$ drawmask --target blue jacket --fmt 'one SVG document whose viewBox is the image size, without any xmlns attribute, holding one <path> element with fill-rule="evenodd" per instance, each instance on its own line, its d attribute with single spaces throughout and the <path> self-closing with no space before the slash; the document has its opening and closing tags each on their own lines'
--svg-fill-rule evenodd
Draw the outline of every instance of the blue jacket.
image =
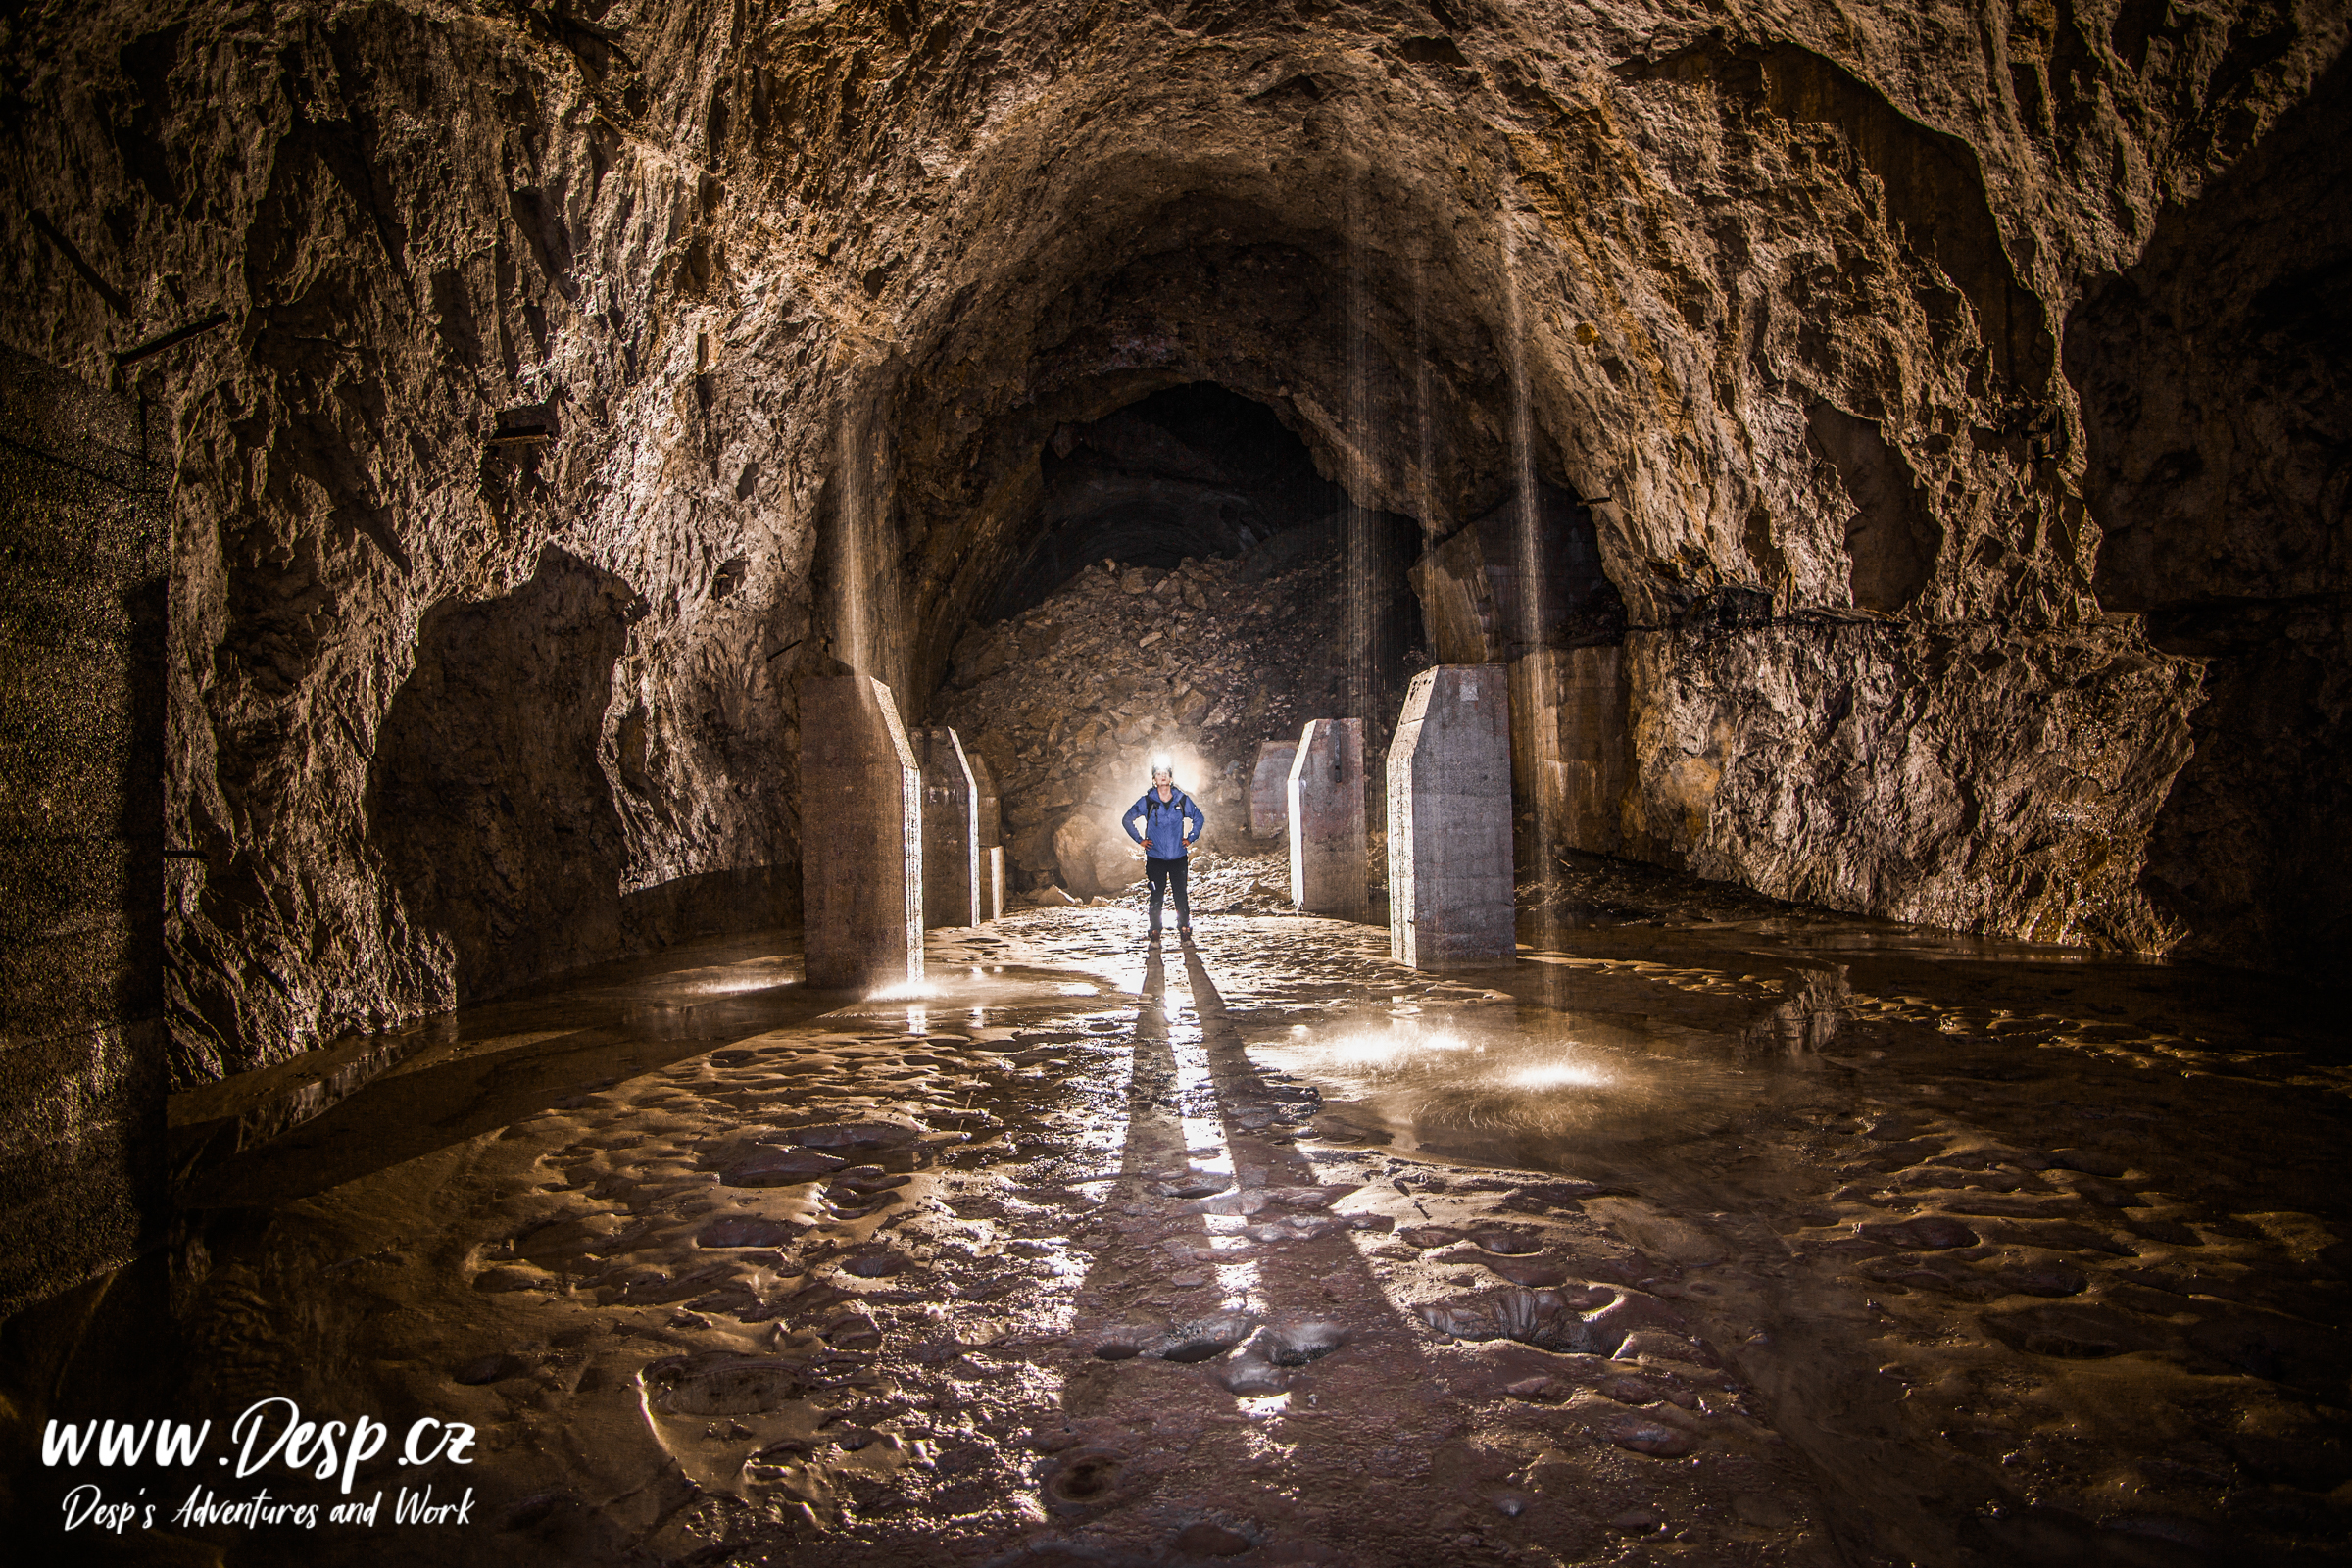
<svg viewBox="0 0 2352 1568">
<path fill-rule="evenodd" d="M 1175 789 L 1170 800 L 1162 803 L 1155 787 L 1148 790 L 1122 817 L 1122 825 L 1132 840 L 1145 845 L 1150 858 L 1166 859 L 1185 858 L 1187 842 L 1198 838 L 1205 826 L 1203 813 L 1186 793 Z M 1146 823 L 1146 831 L 1139 833 L 1135 824 L 1139 817 Z"/>
</svg>

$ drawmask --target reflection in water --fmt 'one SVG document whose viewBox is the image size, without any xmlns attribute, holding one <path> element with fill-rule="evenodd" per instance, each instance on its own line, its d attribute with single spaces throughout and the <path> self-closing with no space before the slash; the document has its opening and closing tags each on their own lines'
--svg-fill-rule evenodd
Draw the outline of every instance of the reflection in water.
<svg viewBox="0 0 2352 1568">
<path fill-rule="evenodd" d="M 1501 1081 L 1508 1088 L 1535 1091 L 1571 1087 L 1597 1087 L 1610 1081 L 1605 1073 L 1592 1065 L 1569 1061 L 1556 1061 L 1548 1063 L 1537 1063 L 1518 1068 L 1506 1074 Z"/>
<path fill-rule="evenodd" d="M 864 999 L 868 1003 L 880 1003 L 930 1000 L 943 995 L 943 988 L 934 981 L 904 981 L 868 993 Z"/>
<path fill-rule="evenodd" d="M 1749 1051 L 1781 1053 L 1790 1064 L 1802 1065 L 1825 1051 L 1836 1040 L 1853 997 L 1845 965 L 1822 969 L 1804 968 L 1789 976 L 1786 983 L 1786 998 L 1745 1031 L 1740 1040 Z"/>
<path fill-rule="evenodd" d="M 1759 1085 L 1729 1038 L 1652 1022 L 1637 1015 L 1561 1012 L 1527 1005 L 1423 1007 L 1406 1016 L 1298 1027 L 1252 1049 L 1264 1065 L 1319 1085 L 1334 1114 L 1378 1122 L 1400 1150 L 1414 1149 L 1540 1169 L 1560 1169 L 1620 1146 L 1710 1136 L 1756 1109 Z"/>
</svg>

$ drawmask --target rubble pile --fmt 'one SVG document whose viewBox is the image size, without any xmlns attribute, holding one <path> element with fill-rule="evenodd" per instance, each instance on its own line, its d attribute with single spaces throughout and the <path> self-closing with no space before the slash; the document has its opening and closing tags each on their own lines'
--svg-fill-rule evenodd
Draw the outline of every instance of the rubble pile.
<svg viewBox="0 0 2352 1568">
<path fill-rule="evenodd" d="M 1032 611 L 967 634 L 955 651 L 950 678 L 933 710 L 987 760 L 999 783 L 1011 881 L 1022 890 L 1054 883 L 1084 897 L 1118 891 L 1142 875 L 1117 816 L 1148 785 L 1151 757 L 1165 752 L 1207 818 L 1204 846 L 1240 853 L 1265 848 L 1248 834 L 1247 787 L 1257 745 L 1268 738 L 1294 738 L 1307 718 L 1335 714 L 1346 696 L 1340 564 L 1328 533 L 1302 528 L 1279 534 L 1238 560 L 1189 560 L 1171 571 L 1102 563 L 1087 567 Z"/>
</svg>

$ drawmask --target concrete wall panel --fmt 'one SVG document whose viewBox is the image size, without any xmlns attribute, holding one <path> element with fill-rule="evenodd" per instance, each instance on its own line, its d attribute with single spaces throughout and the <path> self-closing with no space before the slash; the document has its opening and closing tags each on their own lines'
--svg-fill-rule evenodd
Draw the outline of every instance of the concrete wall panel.
<svg viewBox="0 0 2352 1568">
<path fill-rule="evenodd" d="M 1286 832 L 1288 806 L 1288 785 L 1298 742 L 1269 740 L 1259 743 L 1251 774 L 1249 799 L 1250 834 L 1263 839 Z"/>
<path fill-rule="evenodd" d="M 1521 811 L 1531 811 L 1542 842 L 1539 853 L 1561 847 L 1616 855 L 1624 849 L 1623 805 L 1630 776 L 1627 691 L 1621 647 L 1604 646 L 1536 652 L 1511 665 L 1512 754 L 1514 792 Z"/>
<path fill-rule="evenodd" d="M 141 407 L 93 389 L 27 356 L 0 353 L 0 1317 L 125 1262 L 157 1237 L 165 1142 L 163 758 L 165 480 Z M 176 859 L 180 878 L 201 878 L 198 866 Z"/>
</svg>

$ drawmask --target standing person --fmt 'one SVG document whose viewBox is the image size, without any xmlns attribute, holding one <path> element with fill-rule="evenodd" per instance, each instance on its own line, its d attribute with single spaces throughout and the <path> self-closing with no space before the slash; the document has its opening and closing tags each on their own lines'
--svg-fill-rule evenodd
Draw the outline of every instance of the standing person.
<svg viewBox="0 0 2352 1568">
<path fill-rule="evenodd" d="M 1150 937 L 1155 940 L 1161 935 L 1163 899 L 1168 886 L 1173 883 L 1179 936 L 1190 936 L 1187 853 L 1205 827 L 1204 815 L 1189 796 L 1174 787 L 1171 769 L 1163 760 L 1154 760 L 1152 785 L 1121 818 L 1128 836 L 1144 847 L 1150 887 Z M 1137 821 L 1142 820 L 1146 830 L 1138 832 Z"/>
</svg>

